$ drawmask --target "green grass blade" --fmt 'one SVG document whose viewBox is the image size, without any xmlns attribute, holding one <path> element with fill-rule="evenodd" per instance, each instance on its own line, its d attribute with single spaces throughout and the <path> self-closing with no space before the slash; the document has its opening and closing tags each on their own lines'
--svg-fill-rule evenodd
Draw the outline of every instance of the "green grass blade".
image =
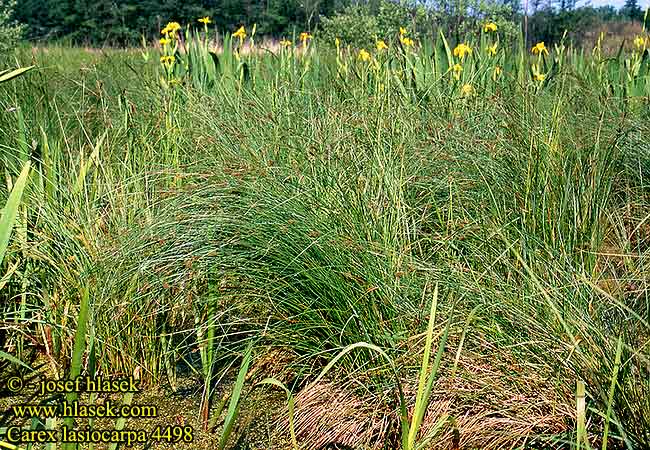
<svg viewBox="0 0 650 450">
<path fill-rule="evenodd" d="M 115 425 L 114 430 L 119 431 L 123 430 L 126 424 L 126 417 L 119 417 L 116 421 Z M 123 403 L 121 403 L 125 406 L 130 406 L 134 396 L 134 392 L 128 392 L 124 396 Z M 113 442 L 108 446 L 108 450 L 117 450 L 118 442 Z"/>
<path fill-rule="evenodd" d="M 0 448 L 11 450 L 23 450 L 22 448 L 6 442 L 2 441 L 0 441 Z"/>
<path fill-rule="evenodd" d="M 418 389 L 417 391 L 414 416 L 423 409 L 422 405 L 424 401 L 425 389 L 427 382 L 427 377 L 431 350 L 433 338 L 433 329 L 435 324 L 435 320 L 437 307 L 438 290 L 438 286 L 436 283 L 430 309 L 430 313 L 426 336 L 424 352 L 419 377 Z M 417 430 L 412 422 L 409 432 L 408 441 L 408 449 L 412 448 L 416 438 Z"/>
<path fill-rule="evenodd" d="M 464 344 L 468 329 L 475 317 L 480 305 L 478 305 L 472 309 L 466 320 L 463 330 L 458 348 L 455 357 L 450 377 L 450 379 L 454 379 Z"/>
<path fill-rule="evenodd" d="M 91 169 L 92 165 L 99 165 L 99 151 L 104 140 L 108 132 L 104 132 L 94 146 L 90 156 L 87 161 L 82 160 L 79 170 L 79 173 L 76 181 L 75 186 L 73 191 L 76 193 L 80 192 L 84 186 L 86 177 L 89 170 Z"/>
<path fill-rule="evenodd" d="M 610 421 L 612 415 L 612 411 L 617 382 L 618 374 L 620 367 L 623 344 L 622 337 L 619 336 L 615 358 L 614 367 L 612 374 L 612 376 L 609 393 L 607 409 L 603 433 L 602 450 L 607 450 L 607 444 Z"/>
<path fill-rule="evenodd" d="M 73 380 L 80 376 L 81 372 L 82 357 L 86 347 L 86 338 L 90 307 L 90 296 L 88 287 L 87 286 L 82 289 L 81 296 L 81 301 L 74 340 L 70 371 L 68 376 L 69 380 Z M 77 392 L 71 392 L 66 395 L 66 402 L 71 403 L 77 400 L 78 396 Z M 71 428 L 74 426 L 74 418 L 64 418 L 64 426 Z M 63 450 L 74 449 L 75 443 L 67 443 L 62 445 Z"/>
<path fill-rule="evenodd" d="M 238 415 L 240 403 L 239 402 L 243 388 L 244 383 L 252 358 L 252 344 L 250 344 L 246 351 L 235 383 L 226 415 L 224 426 L 218 446 L 219 450 L 223 450 L 225 448 Z"/>
<path fill-rule="evenodd" d="M 31 371 L 34 371 L 31 367 L 12 355 L 2 351 L 0 351 L 0 360 L 4 359 L 5 360 L 9 362 L 23 367 Z"/>
<path fill-rule="evenodd" d="M 285 384 L 278 380 L 270 377 L 265 379 L 258 383 L 259 385 L 266 384 L 276 386 L 284 390 L 287 395 L 288 409 L 288 416 L 290 436 L 292 444 L 293 449 L 298 450 L 298 446 L 297 441 L 295 430 L 295 400 L 292 392 L 287 388 Z"/>
<path fill-rule="evenodd" d="M 22 197 L 23 191 L 27 182 L 30 170 L 30 162 L 27 162 L 24 166 L 18 178 L 17 179 L 9 196 L 0 220 L 0 264 L 3 262 L 6 251 L 18 212 L 18 208 Z"/>
<path fill-rule="evenodd" d="M 0 83 L 8 81 L 22 75 L 35 67 L 34 65 L 26 67 L 25 67 L 2 73 L 0 76 Z"/>
<path fill-rule="evenodd" d="M 438 346 L 438 350 L 428 380 L 426 387 L 422 394 L 422 400 L 419 406 L 419 409 L 414 410 L 409 436 L 412 436 L 412 440 L 409 440 L 409 450 L 416 448 L 416 438 L 423 421 L 428 405 L 434 382 L 435 382 L 445 348 L 449 333 L 453 315 L 453 310 L 452 310 L 441 340 Z"/>
<path fill-rule="evenodd" d="M 577 419 L 576 440 L 576 449 L 579 450 L 582 448 L 589 449 L 590 447 L 588 443 L 586 432 L 586 394 L 585 385 L 582 380 L 578 380 L 576 388 L 576 415 Z M 583 440 L 585 445 L 583 448 Z"/>
</svg>

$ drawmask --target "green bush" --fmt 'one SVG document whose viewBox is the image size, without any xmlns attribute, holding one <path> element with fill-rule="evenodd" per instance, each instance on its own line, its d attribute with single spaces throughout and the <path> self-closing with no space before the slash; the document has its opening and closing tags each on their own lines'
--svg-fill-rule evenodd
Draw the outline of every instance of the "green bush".
<svg viewBox="0 0 650 450">
<path fill-rule="evenodd" d="M 499 33 L 504 39 L 513 39 L 519 32 L 519 28 L 512 20 L 513 11 L 510 6 L 489 2 L 477 3 L 468 8 L 480 13 L 469 17 L 464 10 L 452 11 L 427 7 L 420 5 L 399 4 L 383 0 L 374 8 L 368 5 L 349 6 L 339 13 L 331 17 L 321 17 L 321 30 L 318 36 L 324 44 L 333 45 L 337 37 L 343 43 L 359 48 L 373 47 L 377 39 L 389 41 L 397 38 L 401 27 L 407 28 L 409 38 L 420 39 L 426 36 L 435 38 L 440 30 L 453 37 L 469 34 L 478 34 L 484 22 L 494 22 L 498 25 Z"/>
<path fill-rule="evenodd" d="M 430 21 L 427 20 L 432 18 L 432 11 L 428 11 L 425 7 L 421 5 L 411 8 L 403 4 L 399 4 L 385 1 L 380 4 L 377 16 L 379 27 L 379 32 L 382 37 L 389 37 L 396 36 L 399 32 L 400 27 L 405 27 L 409 32 L 409 36 L 416 37 L 422 34 L 428 29 L 430 29 Z"/>
<path fill-rule="evenodd" d="M 340 39 L 343 43 L 352 45 L 358 47 L 369 47 L 374 45 L 376 39 L 380 33 L 379 23 L 376 17 L 371 15 L 367 8 L 363 6 L 349 6 L 341 13 L 336 15 L 331 18 L 323 17 L 321 19 L 322 28 L 318 36 L 321 41 L 328 45 L 333 45 L 336 38 Z"/>
<path fill-rule="evenodd" d="M 15 46 L 22 36 L 24 30 L 24 26 L 18 24 L 11 20 L 16 3 L 16 0 L 0 0 L 0 51 L 5 51 Z"/>
<path fill-rule="evenodd" d="M 381 1 L 375 9 L 367 5 L 359 6 L 349 6 L 339 13 L 330 18 L 321 16 L 321 31 L 318 35 L 325 44 L 333 45 L 336 38 L 339 38 L 342 42 L 359 48 L 366 47 L 373 47 L 378 39 L 389 41 L 397 37 L 401 27 L 407 28 L 409 37 L 416 38 L 423 35 L 431 29 L 430 25 L 434 15 L 433 10 L 428 10 L 422 5 L 412 7 L 406 4 L 399 4 L 387 1 Z"/>
</svg>

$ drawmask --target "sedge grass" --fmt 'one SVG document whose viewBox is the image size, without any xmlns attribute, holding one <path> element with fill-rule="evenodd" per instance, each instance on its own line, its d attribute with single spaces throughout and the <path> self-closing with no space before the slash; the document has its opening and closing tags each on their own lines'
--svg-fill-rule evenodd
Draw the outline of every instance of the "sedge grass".
<svg viewBox="0 0 650 450">
<path fill-rule="evenodd" d="M 568 51 L 562 55 L 562 69 L 541 87 L 530 82 L 524 50 L 504 61 L 504 79 L 497 84 L 480 75 L 485 59 L 465 68 L 462 81 L 474 83 L 475 95 L 463 97 L 448 70 L 450 44 L 439 40 L 433 63 L 414 53 L 388 64 L 408 64 L 415 79 L 387 72 L 377 79 L 358 60 L 342 59 L 352 78 L 341 79 L 334 57 L 319 49 L 309 56 L 250 57 L 250 82 L 187 83 L 168 90 L 159 84 L 155 58 L 146 63 L 139 52 L 96 53 L 50 46 L 34 56 L 39 69 L 1 86 L 0 147 L 5 170 L 15 175 L 28 155 L 34 164 L 20 239 L 11 240 L 2 266 L 20 273 L 3 287 L 3 351 L 13 347 L 27 330 L 36 341 L 53 336 L 46 357 L 61 362 L 74 353 L 82 279 L 87 281 L 93 303 L 92 343 L 97 367 L 106 373 L 130 373 L 142 364 L 144 383 L 173 382 L 175 365 L 199 350 L 204 357 L 195 369 L 206 385 L 236 361 L 251 339 L 260 337 L 267 346 L 291 350 L 295 357 L 287 371 L 298 374 L 294 390 L 306 385 L 344 349 L 364 341 L 382 349 L 396 370 L 377 370 L 369 347 L 340 356 L 328 374 L 335 380 L 351 377 L 367 380 L 364 393 L 371 401 L 403 384 L 418 394 L 402 403 L 421 412 L 445 395 L 429 385 L 476 380 L 475 366 L 487 366 L 500 375 L 488 381 L 489 399 L 476 402 L 476 391 L 453 388 L 458 403 L 447 412 L 465 440 L 463 419 L 475 404 L 499 417 L 524 417 L 537 407 L 553 426 L 525 431 L 491 430 L 508 447 L 534 437 L 577 444 L 576 379 L 584 380 L 588 396 L 583 437 L 601 436 L 630 448 L 647 446 L 648 413 L 647 350 L 643 340 L 648 334 L 647 183 L 650 167 L 645 137 L 650 131 L 641 98 L 622 96 L 630 81 L 615 69 L 595 79 L 603 65 Z M 434 359 L 440 371 L 419 386 L 427 343 L 426 296 L 432 278 L 451 296 L 439 299 L 436 316 L 450 318 L 454 300 L 454 316 L 462 331 L 449 324 L 447 339 L 463 349 Z M 413 446 L 418 431 L 397 430 L 398 441 Z M 302 444 L 310 430 L 300 429 L 300 404 L 296 404 L 296 440 Z M 525 391 L 524 408 L 501 394 Z M 473 445 L 481 447 L 492 441 L 475 432 Z M 425 414 L 420 429 L 439 431 Z"/>
</svg>

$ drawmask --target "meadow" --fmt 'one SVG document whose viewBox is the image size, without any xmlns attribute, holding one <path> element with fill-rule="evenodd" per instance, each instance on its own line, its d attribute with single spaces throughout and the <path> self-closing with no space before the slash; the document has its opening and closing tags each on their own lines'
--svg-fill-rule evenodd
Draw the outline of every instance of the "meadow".
<svg viewBox="0 0 650 450">
<path fill-rule="evenodd" d="M 507 42 L 491 22 L 457 43 L 443 35 L 419 39 L 406 28 L 373 48 L 359 49 L 342 42 L 320 42 L 307 33 L 285 38 L 270 50 L 246 27 L 221 36 L 218 52 L 210 43 L 209 19 L 190 27 L 168 23 L 156 45 L 126 50 L 69 48 L 64 46 L 22 47 L 3 59 L 4 67 L 35 67 L 0 84 L 0 151 L 5 181 L 0 188 L 0 204 L 5 205 L 0 223 L 0 379 L 16 374 L 63 379 L 84 375 L 121 376 L 137 374 L 144 385 L 174 392 L 189 378 L 199 383 L 185 394 L 196 402 L 195 419 L 216 444 L 184 448 L 352 449 L 650 448 L 650 140 L 650 39 L 645 32 L 610 55 L 600 45 L 585 51 L 567 43 L 524 45 L 522 37 Z M 262 425 L 270 430 L 263 445 L 242 443 Z M 256 396 L 272 390 L 281 400 L 255 407 Z M 20 425 L 30 428 L 59 426 L 49 420 L 35 418 Z M 265 413 L 253 421 L 239 413 L 249 404 Z"/>
</svg>

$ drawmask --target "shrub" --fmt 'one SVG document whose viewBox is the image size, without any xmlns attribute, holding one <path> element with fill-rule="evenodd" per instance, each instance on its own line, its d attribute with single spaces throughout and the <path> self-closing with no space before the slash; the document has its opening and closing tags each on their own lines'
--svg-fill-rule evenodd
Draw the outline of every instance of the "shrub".
<svg viewBox="0 0 650 450">
<path fill-rule="evenodd" d="M 0 0 L 0 51 L 4 51 L 15 46 L 22 36 L 24 30 L 24 26 L 17 23 L 11 19 L 16 5 L 16 0 Z"/>
<path fill-rule="evenodd" d="M 369 14 L 369 11 L 364 6 L 349 6 L 341 13 L 336 15 L 331 18 L 323 17 L 321 19 L 322 29 L 318 37 L 327 44 L 332 46 L 336 38 L 340 39 L 344 43 L 359 47 L 368 47 L 374 45 L 375 39 L 379 34 L 379 24 L 377 18 Z"/>
</svg>

